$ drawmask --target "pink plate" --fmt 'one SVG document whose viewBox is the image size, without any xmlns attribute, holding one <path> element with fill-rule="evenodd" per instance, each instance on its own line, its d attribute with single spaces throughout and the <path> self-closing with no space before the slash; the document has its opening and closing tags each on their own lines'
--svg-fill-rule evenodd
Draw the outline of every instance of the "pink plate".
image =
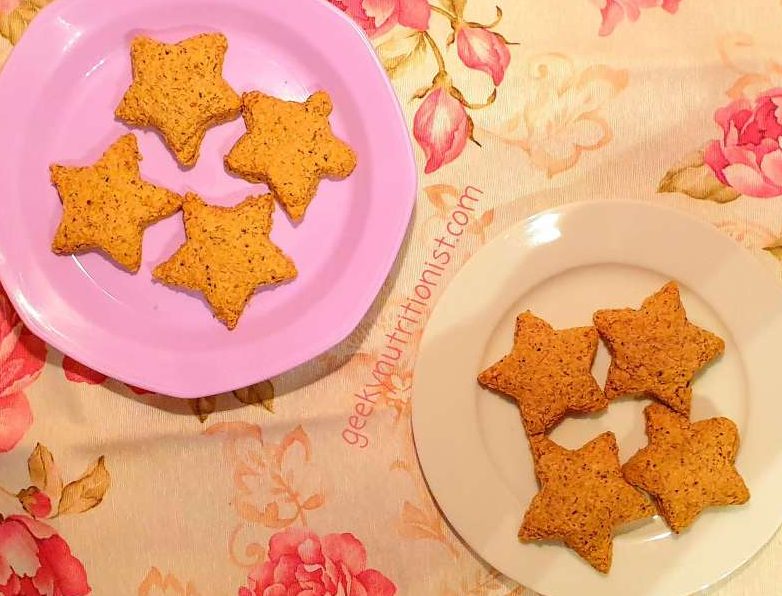
<svg viewBox="0 0 782 596">
<path fill-rule="evenodd" d="M 51 345 L 90 367 L 129 384 L 177 397 L 196 397 L 224 392 L 269 378 L 318 355 L 348 335 L 363 317 L 387 276 L 401 244 L 415 200 L 417 178 L 409 136 L 397 99 L 367 39 L 343 13 L 321 0 L 137 0 L 107 4 L 102 0 L 58 0 L 43 10 L 28 29 L 0 75 L 0 280 L 27 326 Z M 111 142 L 128 130 L 113 117 L 113 111 L 130 82 L 129 43 L 140 32 L 170 43 L 204 31 L 222 31 L 230 41 L 223 74 L 237 91 L 260 90 L 283 98 L 302 100 L 318 88 L 328 91 L 333 100 L 332 128 L 356 149 L 360 164 L 348 180 L 323 182 L 302 223 L 294 226 L 278 207 L 272 238 L 297 264 L 300 276 L 291 283 L 256 293 L 233 332 L 224 329 L 199 297 L 152 282 L 151 268 L 169 256 L 184 239 L 181 214 L 149 227 L 144 239 L 142 268 L 136 276 L 123 272 L 98 253 L 60 258 L 49 250 L 62 208 L 48 177 L 49 163 L 90 165 Z M 227 206 L 266 189 L 226 174 L 221 158 L 245 129 L 240 119 L 208 131 L 196 166 L 187 172 L 180 169 L 155 133 L 135 130 L 144 159 L 140 167 L 145 178 L 179 192 L 194 190 L 210 202 Z"/>
</svg>

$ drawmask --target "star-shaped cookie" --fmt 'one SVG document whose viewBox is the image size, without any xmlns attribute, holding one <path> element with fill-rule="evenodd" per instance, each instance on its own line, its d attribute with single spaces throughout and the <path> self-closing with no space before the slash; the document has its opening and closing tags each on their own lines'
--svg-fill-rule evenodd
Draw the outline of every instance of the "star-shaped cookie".
<svg viewBox="0 0 782 596">
<path fill-rule="evenodd" d="M 655 497 L 661 513 L 673 531 L 678 533 L 692 524 L 698 515 L 707 507 L 746 503 L 749 498 L 749 491 L 734 465 L 739 445 L 739 435 L 735 424 L 729 419 L 721 417 L 690 423 L 688 419 L 659 404 L 652 404 L 645 409 L 648 445 L 637 452 L 622 468 L 623 475 L 630 483 L 643 489 Z"/>
<path fill-rule="evenodd" d="M 167 44 L 142 36 L 134 38 L 131 44 L 132 82 L 115 111 L 116 117 L 128 124 L 158 129 L 179 163 L 185 166 L 193 166 L 197 160 L 201 142 L 208 128 L 236 117 L 240 113 L 241 99 L 222 77 L 222 72 L 227 43 L 225 36 L 218 33 L 198 35 L 174 44 Z"/>
<path fill-rule="evenodd" d="M 569 412 L 593 412 L 607 407 L 608 401 L 592 375 L 591 370 L 598 344 L 598 333 L 593 327 L 585 327 L 555 330 L 545 321 L 527 311 L 517 316 L 513 350 L 497 363 L 480 373 L 478 380 L 481 385 L 514 398 L 518 403 L 526 432 L 530 435 L 542 433 L 554 426 Z"/>
<path fill-rule="evenodd" d="M 141 180 L 138 162 L 142 159 L 134 134 L 126 134 L 114 142 L 95 164 L 86 167 L 50 166 L 51 181 L 58 191 L 63 207 L 63 213 L 52 244 L 52 250 L 58 254 L 74 254 L 99 249 L 124 268 L 136 273 L 141 265 L 143 232 L 149 225 L 174 213 L 181 207 L 182 198 L 173 192 Z"/>
<path fill-rule="evenodd" d="M 678 285 L 671 281 L 655 294 L 645 299 L 640 309 L 601 310 L 596 312 L 593 319 L 599 333 L 608 345 L 612 358 L 605 387 L 606 396 L 610 399 L 631 394 L 648 394 L 682 414 L 689 415 L 692 393 L 690 384 L 697 371 L 724 351 L 724 341 L 712 333 L 690 323 L 680 299 Z"/>
<path fill-rule="evenodd" d="M 323 91 L 314 93 L 303 103 L 281 100 L 256 91 L 242 95 L 242 113 L 248 132 L 239 139 L 224 160 L 227 169 L 251 182 L 265 182 L 294 222 L 301 220 L 308 206 L 314 197 L 321 179 L 325 177 L 344 178 L 351 174 L 357 163 L 355 152 L 345 143 L 333 135 L 328 118 L 332 108 L 330 97 Z"/>
<path fill-rule="evenodd" d="M 613 433 L 605 432 L 576 450 L 565 449 L 541 434 L 530 438 L 537 476 L 541 486 L 525 514 L 518 536 L 521 541 L 554 540 L 562 541 L 599 571 L 607 573 L 611 567 L 614 529 L 624 524 L 654 515 L 655 509 L 650 499 L 625 481 L 621 474 L 616 440 Z"/>
<path fill-rule="evenodd" d="M 168 285 L 183 287 L 203 293 L 218 319 L 230 329 L 234 328 L 249 299 L 258 287 L 293 279 L 297 274 L 295 265 L 270 239 L 274 201 L 270 195 L 249 197 L 235 207 L 209 206 L 193 193 L 187 193 L 183 206 L 186 241 L 167 261 L 157 266 L 152 273 L 154 278 Z"/>
</svg>

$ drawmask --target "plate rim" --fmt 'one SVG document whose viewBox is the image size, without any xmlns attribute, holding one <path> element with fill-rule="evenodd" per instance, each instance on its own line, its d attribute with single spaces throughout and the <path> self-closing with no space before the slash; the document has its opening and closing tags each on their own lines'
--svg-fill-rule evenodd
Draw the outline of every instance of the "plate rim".
<svg viewBox="0 0 782 596">
<path fill-rule="evenodd" d="M 384 92 L 391 101 L 398 129 L 405 134 L 400 135 L 404 149 L 404 157 L 401 148 L 397 160 L 400 171 L 406 172 L 398 178 L 410 186 L 398 196 L 409 197 L 399 202 L 400 218 L 396 227 L 388 232 L 389 242 L 393 249 L 377 256 L 373 277 L 362 284 L 364 290 L 357 299 L 350 316 L 336 321 L 305 348 L 297 350 L 297 357 L 290 360 L 290 364 L 266 369 L 262 375 L 247 372 L 243 375 L 235 375 L 236 381 L 220 380 L 226 378 L 215 374 L 215 381 L 206 390 L 197 392 L 180 388 L 174 383 L 163 380 L 150 383 L 142 374 L 123 370 L 122 366 L 107 366 L 96 361 L 89 350 L 84 353 L 74 350 L 63 335 L 39 321 L 14 278 L 15 268 L 5 258 L 0 239 L 0 282 L 24 325 L 34 334 L 56 350 L 113 379 L 163 395 L 176 398 L 195 399 L 207 394 L 225 393 L 287 372 L 315 358 L 342 342 L 358 327 L 379 295 L 394 266 L 410 226 L 420 184 L 414 149 L 401 103 L 370 41 L 361 28 L 345 13 L 330 3 L 317 0 L 297 0 L 326 11 L 352 35 L 358 37 L 381 77 Z M 34 50 L 36 41 L 62 12 L 90 4 L 95 0 L 59 0 L 43 7 L 32 21 L 0 70 L 0 105 L 4 104 L 11 95 L 5 80 L 18 69 L 17 63 L 24 60 L 24 54 Z M 222 10 L 236 9 L 235 2 L 220 2 Z M 177 2 L 182 0 L 157 0 Z M 217 0 L 207 0 L 207 4 Z"/>
<path fill-rule="evenodd" d="M 491 245 L 502 245 L 512 240 L 513 235 L 541 216 L 556 214 L 564 214 L 584 208 L 596 207 L 611 208 L 637 208 L 655 210 L 680 218 L 710 234 L 718 242 L 723 242 L 725 247 L 732 245 L 741 256 L 742 263 L 750 267 L 755 275 L 761 275 L 768 287 L 775 287 L 775 302 L 782 306 L 782 283 L 770 274 L 756 258 L 738 242 L 718 230 L 708 221 L 675 207 L 637 198 L 629 199 L 606 197 L 594 199 L 573 200 L 543 210 L 531 211 L 520 220 L 501 231 L 478 251 L 470 261 L 461 268 L 451 280 L 433 309 L 421 340 L 417 364 L 421 362 L 421 356 L 432 343 L 434 331 L 431 323 L 442 309 L 447 293 L 459 277 L 471 275 L 471 269 L 475 270 L 478 256 Z M 485 556 L 485 551 L 495 547 L 482 544 L 474 544 L 468 537 L 469 532 L 463 532 L 464 511 L 448 516 L 457 506 L 445 496 L 446 490 L 439 494 L 435 491 L 443 486 L 443 474 L 432 473 L 435 458 L 428 454 L 438 446 L 432 438 L 422 439 L 428 434 L 425 430 L 426 424 L 422 419 L 420 400 L 422 369 L 416 365 L 413 381 L 413 393 L 411 427 L 418 462 L 428 490 L 444 517 L 455 532 L 482 559 L 508 577 L 520 582 L 526 587 L 539 592 L 543 587 L 538 581 L 523 578 L 505 565 Z M 690 591 L 676 591 L 683 594 L 695 592 L 717 585 L 729 576 L 745 566 L 766 547 L 782 525 L 782 506 L 780 506 L 769 524 L 764 524 L 764 530 L 756 533 L 758 539 L 753 541 L 752 551 L 730 566 L 714 576 L 705 583 L 690 587 Z M 503 521 L 497 515 L 495 527 Z M 564 272 L 566 268 L 554 272 L 553 275 Z M 527 245 L 525 255 L 532 249 Z"/>
</svg>

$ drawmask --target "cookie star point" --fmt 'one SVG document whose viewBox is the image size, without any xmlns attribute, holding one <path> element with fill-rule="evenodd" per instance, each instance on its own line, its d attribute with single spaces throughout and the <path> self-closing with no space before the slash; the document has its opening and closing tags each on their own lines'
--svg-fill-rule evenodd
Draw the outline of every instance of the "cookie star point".
<svg viewBox="0 0 782 596">
<path fill-rule="evenodd" d="M 478 375 L 480 385 L 514 398 L 519 406 L 526 433 L 532 435 L 545 432 L 554 426 L 569 412 L 591 412 L 606 408 L 608 401 L 592 375 L 591 369 L 597 349 L 598 335 L 594 327 L 586 327 L 555 330 L 545 321 L 526 310 L 517 317 L 514 335 L 514 345 L 510 353 Z"/>
<path fill-rule="evenodd" d="M 269 238 L 272 225 L 273 200 L 270 195 L 252 196 L 232 208 L 206 205 L 197 195 L 190 193 L 185 198 L 183 205 L 186 241 L 169 259 L 155 268 L 152 276 L 160 282 L 201 292 L 214 311 L 216 317 L 230 329 L 235 327 L 246 305 L 258 287 L 278 283 L 295 278 L 298 273 L 294 264 Z"/>
<path fill-rule="evenodd" d="M 594 323 L 598 331 L 607 344 L 612 357 L 604 392 L 610 399 L 630 394 L 647 394 L 685 415 L 689 413 L 692 393 L 690 383 L 697 372 L 724 351 L 724 341 L 716 335 L 689 322 L 675 282 L 670 282 L 658 291 L 645 299 L 639 310 L 629 309 L 603 310 L 595 312 Z"/>
<path fill-rule="evenodd" d="M 575 450 L 565 449 L 543 435 L 530 437 L 535 463 L 535 471 L 541 486 L 539 491 L 533 498 L 525 514 L 518 535 L 520 541 L 561 540 L 600 572 L 607 573 L 611 567 L 613 535 L 616 529 L 624 524 L 654 515 L 655 510 L 651 500 L 626 482 L 621 473 L 615 436 L 607 431 Z"/>
<path fill-rule="evenodd" d="M 146 182 L 141 178 L 138 163 L 142 158 L 138 149 L 136 138 L 133 134 L 125 134 L 110 145 L 92 166 L 73 167 L 54 164 L 50 166 L 51 181 L 57 190 L 63 206 L 63 213 L 52 243 L 52 251 L 63 255 L 80 253 L 98 249 L 128 271 L 136 273 L 141 266 L 143 233 L 147 227 L 179 210 L 182 200 L 176 193 Z"/>
<path fill-rule="evenodd" d="M 300 221 L 315 195 L 321 179 L 328 177 L 341 179 L 350 175 L 357 164 L 356 154 L 348 145 L 333 134 L 328 118 L 332 109 L 332 103 L 328 94 L 322 91 L 316 92 L 303 102 L 286 101 L 255 91 L 242 95 L 242 113 L 247 131 L 224 158 L 225 169 L 252 182 L 265 182 L 293 221 Z"/>
<path fill-rule="evenodd" d="M 239 116 L 241 102 L 240 97 L 221 76 L 228 42 L 222 33 L 204 33 L 170 45 L 144 36 L 135 37 L 131 44 L 132 82 L 115 111 L 116 117 L 129 124 L 157 128 L 175 157 L 183 166 L 193 166 L 197 160 L 201 142 L 208 128 Z"/>
<path fill-rule="evenodd" d="M 645 409 L 648 444 L 631 457 L 622 468 L 625 478 L 632 484 L 651 494 L 658 501 L 660 512 L 674 532 L 679 533 L 691 525 L 704 509 L 714 506 L 745 504 L 751 495 L 734 464 L 739 446 L 739 436 L 735 423 L 724 417 L 707 419 L 692 423 L 686 418 L 659 404 L 652 404 Z"/>
</svg>

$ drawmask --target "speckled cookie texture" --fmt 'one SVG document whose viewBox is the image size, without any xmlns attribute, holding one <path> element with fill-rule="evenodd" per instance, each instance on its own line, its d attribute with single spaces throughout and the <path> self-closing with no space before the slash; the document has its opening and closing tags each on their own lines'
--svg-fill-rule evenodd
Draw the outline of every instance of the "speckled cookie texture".
<svg viewBox="0 0 782 596">
<path fill-rule="evenodd" d="M 478 380 L 481 385 L 514 398 L 518 403 L 526 432 L 531 435 L 544 432 L 556 425 L 568 412 L 593 412 L 607 407 L 608 401 L 590 371 L 597 351 L 598 335 L 594 327 L 583 327 L 560 330 L 555 330 L 545 321 L 527 311 L 517 317 L 512 351 L 498 362 L 479 374 Z"/>
<path fill-rule="evenodd" d="M 525 514 L 518 536 L 523 541 L 553 540 L 562 541 L 600 572 L 607 573 L 611 567 L 614 531 L 621 525 L 655 515 L 655 508 L 650 499 L 625 481 L 621 473 L 616 440 L 613 433 L 605 432 L 576 450 L 570 450 L 562 447 L 543 435 L 534 436 L 529 438 L 535 462 L 535 471 L 541 486 Z"/>
<path fill-rule="evenodd" d="M 648 445 L 636 453 L 622 468 L 624 476 L 630 483 L 643 489 L 655 497 L 661 514 L 674 532 L 678 533 L 690 526 L 705 508 L 713 506 L 743 504 L 749 500 L 749 491 L 734 465 L 739 445 L 738 427 L 729 419 L 721 417 L 693 422 L 659 404 L 652 404 L 645 409 Z"/>
<path fill-rule="evenodd" d="M 605 387 L 606 396 L 611 399 L 625 395 L 649 395 L 684 415 L 689 415 L 692 393 L 690 384 L 695 374 L 705 365 L 724 352 L 724 341 L 714 334 L 689 323 L 675 282 L 670 282 L 659 291 L 645 300 L 640 309 L 601 310 L 594 314 L 594 323 L 611 352 L 612 358 Z"/>
<path fill-rule="evenodd" d="M 195 194 L 190 193 L 185 196 L 183 205 L 186 242 L 165 262 L 157 266 L 153 272 L 154 278 L 166 284 L 202 292 L 218 319 L 231 329 L 235 327 L 248 301 L 258 287 L 292 279 L 298 274 L 295 265 L 270 239 L 274 201 L 270 195 L 249 197 L 235 207 L 209 206 Z"/>
<path fill-rule="evenodd" d="M 313 94 L 304 103 L 285 101 L 254 91 L 242 96 L 242 113 L 247 130 L 230 151 L 224 161 L 228 170 L 252 182 L 265 182 L 292 220 L 297 221 L 302 219 L 308 206 L 314 197 L 321 179 L 327 177 L 341 179 L 350 175 L 357 164 L 356 154 L 346 143 L 336 138 L 332 132 L 328 118 L 333 106 L 327 93 L 320 91 Z"/>
<path fill-rule="evenodd" d="M 63 206 L 63 213 L 52 244 L 52 250 L 58 254 L 74 254 L 99 249 L 128 271 L 138 272 L 142 258 L 142 240 L 145 227 L 180 210 L 182 199 L 178 194 L 144 181 L 140 178 L 139 162 L 142 158 L 134 134 L 126 134 L 114 142 L 95 164 L 86 167 L 50 166 L 51 180 L 58 192 Z"/>
<path fill-rule="evenodd" d="M 158 129 L 170 149 L 181 165 L 190 166 L 196 164 L 202 139 L 209 127 L 235 118 L 240 114 L 241 99 L 222 77 L 223 62 L 228 45 L 225 36 L 219 33 L 206 33 L 172 44 L 162 43 L 144 36 L 135 37 L 131 43 L 132 83 L 115 112 L 116 117 L 128 124 Z"/>
</svg>

